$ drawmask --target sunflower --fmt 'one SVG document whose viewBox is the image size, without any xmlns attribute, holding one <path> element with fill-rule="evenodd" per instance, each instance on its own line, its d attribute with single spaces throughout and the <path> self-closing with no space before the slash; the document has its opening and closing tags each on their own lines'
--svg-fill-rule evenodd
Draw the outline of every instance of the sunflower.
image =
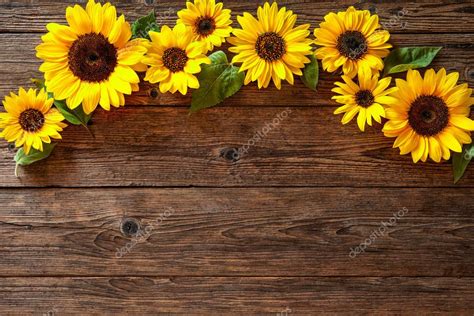
<svg viewBox="0 0 474 316">
<path fill-rule="evenodd" d="M 205 42 L 196 41 L 192 40 L 194 36 L 190 29 L 183 24 L 178 24 L 171 30 L 167 25 L 163 26 L 160 33 L 151 31 L 149 34 L 152 41 L 147 54 L 142 61 L 145 64 L 150 66 L 146 73 L 145 81 L 152 83 L 159 83 L 160 92 L 164 93 L 168 91 L 174 93 L 178 91 L 184 95 L 187 93 L 188 87 L 195 89 L 199 88 L 199 82 L 195 74 L 202 72 L 200 64 L 211 64 L 210 59 L 205 55 L 207 51 L 207 46 Z"/>
<path fill-rule="evenodd" d="M 267 2 L 263 7 L 259 7 L 257 12 L 258 20 L 248 13 L 238 16 L 238 21 L 242 28 L 233 30 L 234 37 L 227 39 L 233 46 L 228 50 L 237 54 L 233 59 L 233 63 L 242 63 L 240 71 L 247 71 L 245 84 L 258 80 L 258 88 L 267 87 L 272 79 L 277 88 L 281 90 L 281 80 L 287 80 L 290 84 L 294 83 L 294 74 L 301 75 L 305 64 L 311 61 L 305 55 L 310 55 L 312 42 L 308 37 L 310 33 L 308 24 L 295 27 L 297 16 L 284 7 L 279 10 L 276 2 L 271 5 Z"/>
<path fill-rule="evenodd" d="M 48 91 L 52 92 L 57 100 L 65 100 L 69 108 L 74 109 L 82 103 L 85 113 L 93 113 L 99 103 L 104 109 L 109 110 L 111 105 L 117 107 L 125 104 L 124 94 L 129 94 L 133 91 L 138 91 L 139 78 L 136 72 L 139 62 L 147 50 L 142 39 L 130 40 L 132 35 L 130 24 L 126 22 L 123 15 L 117 18 L 116 8 L 109 3 L 102 5 L 93 0 L 89 0 L 85 10 L 79 5 L 67 8 L 66 17 L 69 26 L 52 23 L 47 25 L 48 33 L 42 37 L 43 43 L 36 47 L 37 57 L 46 61 L 40 66 L 40 71 L 44 72 Z"/>
<path fill-rule="evenodd" d="M 474 121 L 469 118 L 470 112 L 470 106 L 474 104 L 474 98 L 471 98 L 472 91 L 467 84 L 457 85 L 459 75 L 456 71 L 447 75 L 444 68 L 436 73 L 433 69 L 427 70 L 423 79 L 417 70 L 408 70 L 407 80 L 397 79 L 396 84 L 399 89 L 393 94 L 394 100 L 390 102 L 389 107 L 386 111 L 388 121 L 382 129 L 386 137 L 396 137 L 393 148 L 400 148 L 401 155 L 411 153 L 414 163 L 421 161 L 425 162 L 429 156 L 434 162 L 439 162 L 443 159 L 448 160 L 450 156 L 450 150 L 457 152 L 462 152 L 462 144 L 471 143 L 470 131 L 474 131 Z"/>
<path fill-rule="evenodd" d="M 29 154 L 31 148 L 41 151 L 43 151 L 43 143 L 51 143 L 51 138 L 56 139 L 61 139 L 60 133 L 67 125 L 63 123 L 64 117 L 58 110 L 52 107 L 54 100 L 50 98 L 43 88 L 39 92 L 30 88 L 27 92 L 21 87 L 18 95 L 11 93 L 10 96 L 6 96 L 3 103 L 6 113 L 0 113 L 0 128 L 3 129 L 0 136 L 9 142 L 15 142 L 16 147 L 23 147 L 26 154 Z"/>
<path fill-rule="evenodd" d="M 207 44 L 207 49 L 210 51 L 214 49 L 214 46 L 220 47 L 230 35 L 232 31 L 231 10 L 227 9 L 223 9 L 223 3 L 219 3 L 216 5 L 215 0 L 194 0 L 194 3 L 189 1 L 185 4 L 187 8 L 178 12 L 178 17 L 177 24 L 182 23 L 189 27 L 192 31 L 194 35 L 194 40 L 205 41 Z"/>
<path fill-rule="evenodd" d="M 385 116 L 385 112 L 384 105 L 395 101 L 393 97 L 387 95 L 397 90 L 397 87 L 387 89 L 391 82 L 390 77 L 379 80 L 378 75 L 373 76 L 371 70 L 367 67 L 361 67 L 358 73 L 358 85 L 352 79 L 347 76 L 341 76 L 345 83 L 339 82 L 334 83 L 338 87 L 331 90 L 339 95 L 331 97 L 337 102 L 344 105 L 335 110 L 334 114 L 339 114 L 344 113 L 342 120 L 342 124 L 347 124 L 358 114 L 357 121 L 360 130 L 364 132 L 366 123 L 372 127 L 372 119 L 381 124 L 381 118 Z"/>
<path fill-rule="evenodd" d="M 384 65 L 381 59 L 389 55 L 389 49 L 393 46 L 387 43 L 390 37 L 389 31 L 380 29 L 379 19 L 377 15 L 372 15 L 366 10 L 360 11 L 351 6 L 346 12 L 330 13 L 325 16 L 325 22 L 320 23 L 320 28 L 314 29 L 314 34 L 316 38 L 315 44 L 321 46 L 315 52 L 316 57 L 322 60 L 323 69 L 332 73 L 342 66 L 343 73 L 350 78 L 356 77 L 359 68 L 363 65 L 369 66 L 375 73 L 383 69 Z"/>
</svg>

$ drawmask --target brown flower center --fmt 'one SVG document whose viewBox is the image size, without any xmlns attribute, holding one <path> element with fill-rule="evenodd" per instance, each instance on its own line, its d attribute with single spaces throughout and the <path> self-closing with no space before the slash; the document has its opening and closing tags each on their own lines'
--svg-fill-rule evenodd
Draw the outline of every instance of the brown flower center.
<svg viewBox="0 0 474 316">
<path fill-rule="evenodd" d="M 188 59 L 187 55 L 185 51 L 179 48 L 174 47 L 166 50 L 165 51 L 162 58 L 163 58 L 163 62 L 166 68 L 167 67 L 170 71 L 174 72 L 178 72 L 183 70 L 187 63 Z"/>
<path fill-rule="evenodd" d="M 108 79 L 115 69 L 118 59 L 117 50 L 102 34 L 90 33 L 81 36 L 73 43 L 69 51 L 69 67 L 75 76 L 84 81 L 93 82 L 99 82 Z"/>
<path fill-rule="evenodd" d="M 340 53 L 344 56 L 352 60 L 357 60 L 364 56 L 367 52 L 368 48 L 368 44 L 366 38 L 361 32 L 357 31 L 347 31 L 338 37 L 337 44 L 337 48 Z"/>
<path fill-rule="evenodd" d="M 372 105 L 374 102 L 374 96 L 370 90 L 359 90 L 355 95 L 356 103 L 360 106 L 364 107 L 368 107 Z"/>
<path fill-rule="evenodd" d="M 445 102 L 439 97 L 430 95 L 428 96 L 424 95 L 419 97 L 412 103 L 408 114 L 409 124 L 417 134 L 425 136 L 434 136 L 441 132 L 449 123 L 449 111 Z"/>
<path fill-rule="evenodd" d="M 213 33 L 216 28 L 216 24 L 214 19 L 210 17 L 201 17 L 196 21 L 195 26 L 197 33 L 203 36 L 207 36 Z"/>
<path fill-rule="evenodd" d="M 41 129 L 43 126 L 45 122 L 45 118 L 42 112 L 38 110 L 34 109 L 27 109 L 21 113 L 19 119 L 19 123 L 22 129 L 28 132 L 35 132 Z"/>
<path fill-rule="evenodd" d="M 267 61 L 274 61 L 280 59 L 286 52 L 286 44 L 283 38 L 274 32 L 268 32 L 259 36 L 256 43 L 256 49 L 258 56 Z"/>
</svg>

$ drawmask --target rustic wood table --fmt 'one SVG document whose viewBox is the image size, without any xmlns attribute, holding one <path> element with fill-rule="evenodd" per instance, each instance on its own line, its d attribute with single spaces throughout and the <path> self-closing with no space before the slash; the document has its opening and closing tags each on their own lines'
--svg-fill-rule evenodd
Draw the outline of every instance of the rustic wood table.
<svg viewBox="0 0 474 316">
<path fill-rule="evenodd" d="M 468 315 L 474 313 L 474 171 L 469 169 L 462 181 L 454 187 L 450 163 L 413 164 L 409 156 L 401 156 L 391 146 L 393 141 L 382 136 L 380 125 L 361 134 L 354 122 L 344 127 L 333 113 L 335 107 L 330 90 L 338 76 L 322 73 L 318 93 L 311 92 L 298 80 L 293 88 L 286 83 L 280 92 L 273 87 L 259 92 L 253 83 L 219 107 L 188 116 L 190 96 L 159 95 L 155 87 L 143 84 L 140 92 L 127 99 L 127 107 L 109 112 L 97 111 L 90 129 L 96 137 L 92 138 L 83 127 L 69 127 L 50 159 L 19 170 L 20 178 L 14 177 L 13 149 L 1 141 L 0 179 L 0 315 L 129 314 L 134 315 L 163 313 L 206 314 L 255 314 L 292 315 L 332 313 L 424 313 L 445 312 Z M 392 43 L 399 46 L 435 45 L 444 47 L 433 66 L 459 72 L 462 81 L 474 86 L 474 3 L 470 1 L 436 1 L 360 1 L 355 6 L 377 12 L 392 34 Z M 40 0 L 0 1 L 0 98 L 20 86 L 30 86 L 30 77 L 41 77 L 34 51 L 47 22 L 64 22 L 65 7 L 77 1 Z M 175 13 L 184 6 L 184 1 L 115 0 L 116 7 L 132 21 L 155 8 L 159 24 L 174 24 Z M 355 2 L 289 0 L 281 2 L 300 15 L 298 23 L 311 23 L 313 30 L 328 11 L 342 11 Z M 283 111 L 287 114 L 281 123 L 255 142 L 244 156 L 235 159 L 235 149 L 242 147 Z M 403 215 L 361 253 L 350 253 L 401 210 Z M 256 1 L 227 0 L 225 4 L 237 14 L 256 11 Z M 143 238 L 131 237 L 138 230 Z"/>
</svg>

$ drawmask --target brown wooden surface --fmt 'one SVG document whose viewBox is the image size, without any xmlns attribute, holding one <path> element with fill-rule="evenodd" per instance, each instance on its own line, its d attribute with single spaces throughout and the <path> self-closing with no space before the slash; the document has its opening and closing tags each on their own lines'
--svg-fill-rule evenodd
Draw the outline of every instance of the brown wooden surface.
<svg viewBox="0 0 474 316">
<path fill-rule="evenodd" d="M 76 274 L 84 276 L 151 275 L 170 276 L 272 276 L 276 273 L 281 276 L 449 276 L 453 277 L 474 276 L 473 250 L 470 244 L 474 237 L 474 221 L 465 210 L 474 208 L 474 200 L 465 199 L 465 194 L 457 189 L 391 189 L 319 188 L 271 189 L 267 188 L 189 189 L 112 189 L 68 189 L 2 190 L 0 197 L 4 202 L 0 207 L 3 217 L 0 227 L 5 238 L 0 241 L 0 250 L 4 255 L 0 263 L 0 276 L 19 275 L 69 276 Z M 123 236 L 120 230 L 120 222 L 129 217 L 136 219 L 144 229 L 150 227 L 149 234 L 137 240 L 131 251 L 117 260 L 117 250 L 134 240 Z M 407 208 L 407 213 L 363 254 L 352 258 L 350 252 L 368 237 L 376 229 L 402 208 Z M 17 213 L 29 215 L 20 217 Z"/>
<path fill-rule="evenodd" d="M 461 315 L 471 315 L 474 308 L 474 300 L 465 300 L 474 296 L 473 278 L 386 278 L 366 277 L 362 278 L 274 277 L 267 278 L 261 277 L 232 278 L 228 277 L 207 278 L 203 277 L 107 277 L 84 278 L 78 277 L 52 278 L 32 277 L 30 278 L 5 278 L 0 285 L 0 299 L 5 307 L 4 312 L 14 314 L 18 313 L 36 315 L 47 314 L 62 315 L 62 311 L 67 310 L 68 314 L 89 315 L 154 315 L 158 312 L 187 315 L 192 314 L 219 315 L 236 314 L 242 315 L 255 314 L 257 310 L 259 315 L 314 315 L 338 314 L 345 315 L 363 315 L 370 314 L 383 315 L 395 313 L 400 314 L 432 315 L 434 305 L 438 313 Z"/>
<path fill-rule="evenodd" d="M 14 178 L 13 152 L 5 142 L 0 143 L 0 315 L 141 314 L 173 313 L 180 314 L 296 315 L 343 314 L 442 314 L 471 315 L 474 308 L 474 173 L 470 169 L 458 186 L 453 186 L 450 162 L 415 164 L 392 148 L 392 141 L 382 136 L 379 126 L 361 134 L 354 123 L 341 127 L 340 118 L 331 114 L 335 108 L 330 91 L 337 76 L 322 73 L 318 93 L 311 92 L 298 81 L 294 86 L 284 85 L 281 91 L 271 88 L 259 91 L 254 85 L 248 86 L 221 106 L 188 116 L 190 97 L 166 94 L 153 97 L 155 87 L 143 83 L 141 92 L 127 98 L 127 107 L 107 113 L 99 110 L 92 120 L 93 139 L 82 127 L 69 127 L 50 159 L 19 170 L 21 178 Z M 470 1 L 365 1 L 355 6 L 377 12 L 392 34 L 392 43 L 397 46 L 435 45 L 444 47 L 432 66 L 460 72 L 462 81 L 474 87 L 474 4 Z M 64 22 L 65 7 L 76 1 L 0 1 L 0 99 L 19 86 L 30 86 L 29 78 L 40 76 L 34 50 L 48 22 Z M 171 23 L 184 0 L 161 1 L 113 1 L 130 20 L 155 9 L 161 23 Z M 299 15 L 299 21 L 316 26 L 327 12 L 341 10 L 355 2 L 295 1 L 282 1 Z M 290 108 L 290 115 L 238 160 L 232 159 L 232 151 L 243 146 L 279 114 Z M 403 207 L 408 212 L 354 259 L 349 253 Z M 120 227 L 129 218 L 151 232 L 138 239 L 126 235 Z M 224 3 L 236 12 L 255 11 L 256 1 L 228 1 Z M 125 255 L 117 256 L 117 248 L 132 247 Z M 401 10 L 402 17 L 390 21 Z"/>
</svg>

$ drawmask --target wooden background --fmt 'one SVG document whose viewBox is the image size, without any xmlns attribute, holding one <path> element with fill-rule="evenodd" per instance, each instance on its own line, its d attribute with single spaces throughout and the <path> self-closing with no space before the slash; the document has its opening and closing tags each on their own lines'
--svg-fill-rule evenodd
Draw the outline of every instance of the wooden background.
<svg viewBox="0 0 474 316">
<path fill-rule="evenodd" d="M 457 186 L 452 185 L 451 163 L 412 164 L 411 159 L 390 148 L 393 141 L 382 136 L 379 126 L 361 134 L 354 122 L 343 128 L 339 116 L 331 115 L 335 107 L 330 91 L 336 76 L 322 72 L 318 94 L 306 89 L 298 80 L 293 88 L 285 84 L 281 92 L 273 88 L 259 91 L 251 84 L 219 107 L 188 116 L 189 96 L 156 95 L 156 87 L 143 84 L 141 92 L 127 99 L 127 107 L 110 112 L 98 111 L 91 127 L 94 139 L 82 127 L 69 127 L 63 134 L 64 139 L 48 160 L 20 170 L 20 178 L 14 178 L 13 149 L 0 142 L 0 315 L 129 314 L 183 313 L 188 314 L 245 314 L 294 315 L 332 313 L 348 314 L 363 313 L 433 313 L 472 314 L 474 310 L 474 173 L 471 169 Z M 474 3 L 470 1 L 328 1 L 290 0 L 281 2 L 300 15 L 298 22 L 317 26 L 327 12 L 344 10 L 352 4 L 378 13 L 392 35 L 392 43 L 399 46 L 436 45 L 445 47 L 432 66 L 460 72 L 462 81 L 474 86 Z M 20 86 L 29 86 L 29 78 L 40 76 L 34 50 L 48 22 L 64 22 L 65 7 L 77 1 L 34 0 L 0 1 L 0 98 Z M 183 0 L 157 1 L 113 1 L 130 21 L 155 9 L 160 24 L 174 24 L 175 12 L 184 6 Z M 409 212 L 361 254 L 352 259 L 349 252 L 403 207 Z M 231 154 L 287 108 L 290 115 L 238 160 Z M 226 5 L 236 13 L 256 11 L 256 1 L 227 1 Z M 149 230 L 141 239 L 130 237 L 135 223 Z M 116 255 L 121 247 L 132 248 L 126 254 Z"/>
</svg>

